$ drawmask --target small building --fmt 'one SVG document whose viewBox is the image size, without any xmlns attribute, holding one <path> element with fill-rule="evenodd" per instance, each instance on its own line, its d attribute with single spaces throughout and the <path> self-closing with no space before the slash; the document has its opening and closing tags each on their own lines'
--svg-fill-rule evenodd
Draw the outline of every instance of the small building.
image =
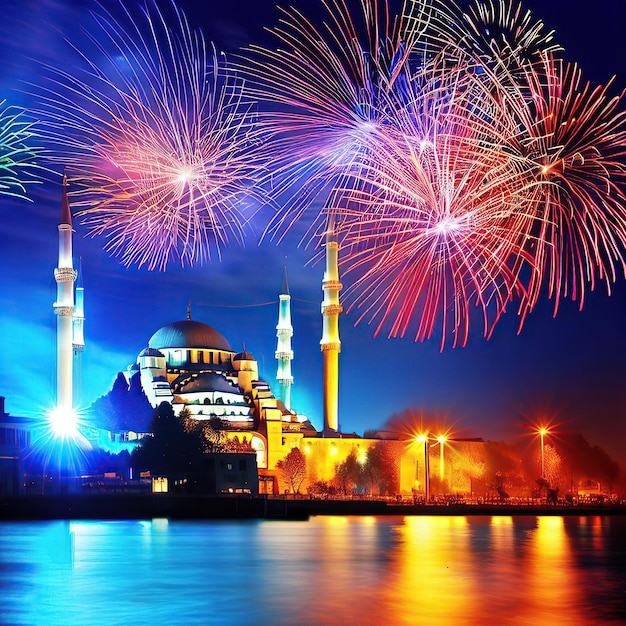
<svg viewBox="0 0 626 626">
<path fill-rule="evenodd" d="M 0 395 L 0 496 L 12 496 L 19 495 L 22 490 L 23 478 L 23 456 L 30 444 L 31 435 L 29 424 L 25 418 L 13 417 L 5 412 L 5 398 Z"/>
<path fill-rule="evenodd" d="M 208 453 L 203 455 L 202 467 L 188 474 L 156 475 L 152 477 L 152 493 L 181 493 L 201 495 L 226 494 L 240 494 L 259 495 L 259 489 L 257 455 L 254 451 L 249 453 Z"/>
</svg>

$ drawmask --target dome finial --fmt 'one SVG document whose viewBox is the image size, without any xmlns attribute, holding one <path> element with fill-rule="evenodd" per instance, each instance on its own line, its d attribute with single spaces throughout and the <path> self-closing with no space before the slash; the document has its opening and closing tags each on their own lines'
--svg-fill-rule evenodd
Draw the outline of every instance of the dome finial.
<svg viewBox="0 0 626 626">
<path fill-rule="evenodd" d="M 187 309 L 187 320 L 190 321 L 191 319 L 191 304 L 192 303 L 188 302 Z"/>
</svg>

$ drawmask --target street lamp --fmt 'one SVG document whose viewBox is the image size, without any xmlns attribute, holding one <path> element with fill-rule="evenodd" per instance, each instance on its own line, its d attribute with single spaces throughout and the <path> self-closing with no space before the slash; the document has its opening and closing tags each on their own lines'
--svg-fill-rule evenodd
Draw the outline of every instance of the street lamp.
<svg viewBox="0 0 626 626">
<path fill-rule="evenodd" d="M 544 479 L 545 477 L 545 466 L 544 445 L 544 439 L 545 435 L 549 432 L 547 428 L 543 427 L 539 429 L 541 452 L 541 478 Z"/>
<path fill-rule="evenodd" d="M 440 481 L 443 482 L 444 478 L 444 468 L 445 470 L 444 461 L 444 445 L 446 441 L 446 436 L 442 434 L 437 437 L 438 442 L 440 447 L 439 474 Z"/>
<path fill-rule="evenodd" d="M 423 434 L 416 437 L 416 442 L 424 444 L 424 460 L 425 482 L 425 492 L 426 502 L 430 501 L 430 489 L 429 466 L 428 443 L 428 436 Z"/>
</svg>

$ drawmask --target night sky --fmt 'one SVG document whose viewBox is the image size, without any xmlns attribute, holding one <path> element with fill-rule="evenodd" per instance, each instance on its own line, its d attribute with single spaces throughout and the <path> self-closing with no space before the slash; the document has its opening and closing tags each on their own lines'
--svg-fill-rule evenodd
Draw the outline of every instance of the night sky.
<svg viewBox="0 0 626 626">
<path fill-rule="evenodd" d="M 529 435 L 523 423 L 552 421 L 562 431 L 582 432 L 592 444 L 602 446 L 620 461 L 626 461 L 626 370 L 623 357 L 625 350 L 626 284 L 622 276 L 610 298 L 602 289 L 588 295 L 582 312 L 575 303 L 563 302 L 555 319 L 551 300 L 542 299 L 518 336 L 515 306 L 506 314 L 487 343 L 476 325 L 467 347 L 440 351 L 438 338 L 419 344 L 410 339 L 373 338 L 373 327 L 363 323 L 354 328 L 355 315 L 343 315 L 340 324 L 341 339 L 339 421 L 344 433 L 380 427 L 391 414 L 410 407 L 449 425 L 457 435 L 516 441 Z M 321 284 L 322 264 L 307 264 L 312 251 L 298 248 L 297 237 L 288 238 L 279 246 L 250 238 L 245 248 L 225 248 L 222 259 L 197 267 L 154 272 L 127 268 L 101 250 L 103 241 L 84 237 L 86 231 L 75 221 L 74 255 L 83 259 L 86 310 L 84 370 L 84 401 L 87 405 L 110 388 L 117 373 L 129 365 L 159 327 L 185 317 L 187 303 L 191 301 L 193 318 L 210 324 L 226 336 L 236 351 L 243 345 L 258 359 L 262 377 L 275 385 L 275 329 L 283 264 L 287 264 L 292 302 L 294 362 L 293 407 L 321 428 Z M 57 228 L 61 199 L 60 170 L 57 178 L 30 189 L 31 202 L 0 197 L 0 271 L 2 276 L 0 340 L 3 376 L 0 388 L 10 414 L 34 416 L 53 404 L 56 386 L 55 363 L 56 320 L 51 306 L 57 294 L 53 274 L 57 256 Z M 70 70 L 74 57 L 64 37 L 80 41 L 80 27 L 91 24 L 89 10 L 98 9 L 95 1 L 26 0 L 17 4 L 3 0 L 0 24 L 3 61 L 0 65 L 0 99 L 28 108 L 31 102 L 25 82 L 38 82 L 41 60 Z M 524 3 L 555 32 L 567 60 L 580 62 L 586 80 L 603 83 L 616 73 L 616 91 L 626 86 L 626 55 L 623 51 L 623 26 L 626 22 L 626 3 L 622 0 L 535 2 Z M 226 2 L 187 2 L 179 3 L 189 17 L 220 50 L 231 53 L 251 42 L 272 43 L 262 27 L 275 25 L 279 14 L 272 0 L 230 0 Z M 307 15 L 315 15 L 316 2 L 305 0 L 298 3 Z"/>
</svg>

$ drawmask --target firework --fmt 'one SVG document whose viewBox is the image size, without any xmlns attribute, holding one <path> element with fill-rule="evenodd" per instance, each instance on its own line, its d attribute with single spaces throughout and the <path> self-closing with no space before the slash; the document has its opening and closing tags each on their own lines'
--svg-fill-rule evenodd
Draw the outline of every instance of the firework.
<svg viewBox="0 0 626 626">
<path fill-rule="evenodd" d="M 537 215 L 529 245 L 536 260 L 536 271 L 532 275 L 526 300 L 520 310 L 530 310 L 536 302 L 543 284 L 547 283 L 549 296 L 554 298 L 556 314 L 562 297 L 569 297 L 583 305 L 587 286 L 593 289 L 598 280 L 603 281 L 610 293 L 612 283 L 624 272 L 626 237 L 626 114 L 623 107 L 625 92 L 612 98 L 609 94 L 610 85 L 593 88 L 584 82 L 579 67 L 547 55 L 526 68 L 523 79 L 518 84 L 518 96 L 505 97 L 502 106 L 507 108 L 516 132 L 509 137 L 509 150 L 522 160 L 527 171 L 527 205 Z"/>
<path fill-rule="evenodd" d="M 215 51 L 206 45 L 201 33 L 191 30 L 184 14 L 173 6 L 174 27 L 170 27 L 157 4 L 146 4 L 141 19 L 136 19 L 124 8 L 122 20 L 116 20 L 109 12 L 94 16 L 95 30 L 87 33 L 94 51 L 75 50 L 87 66 L 74 74 L 56 69 L 51 71 L 52 84 L 39 90 L 44 115 L 49 127 L 48 138 L 61 154 L 55 161 L 63 163 L 75 184 L 74 201 L 91 235 L 103 235 L 107 240 L 105 248 L 119 257 L 124 264 L 163 269 L 175 258 L 184 265 L 202 262 L 231 240 L 242 242 L 254 191 L 250 183 L 255 166 L 247 151 L 254 143 L 254 119 L 251 102 L 243 94 L 242 83 Z"/>
<path fill-rule="evenodd" d="M 425 19 L 418 4 L 407 2 L 399 16 L 391 17 L 387 0 L 362 0 L 360 20 L 354 20 L 344 0 L 329 0 L 323 3 L 329 19 L 320 30 L 296 9 L 284 10 L 280 26 L 271 31 L 281 43 L 281 49 L 273 50 L 254 46 L 243 68 L 250 80 L 252 93 L 264 108 L 259 116 L 264 129 L 265 151 L 272 157 L 272 171 L 266 182 L 282 208 L 268 227 L 268 232 L 281 237 L 298 221 L 304 218 L 312 204 L 321 202 L 331 205 L 337 202 L 338 188 L 360 186 L 362 171 L 386 140 L 385 134 L 396 99 L 401 99 L 403 87 L 406 83 L 409 61 L 424 26 Z M 322 219 L 321 230 L 326 229 Z"/>
<path fill-rule="evenodd" d="M 554 32 L 546 30 L 541 20 L 534 20 L 529 10 L 524 10 L 521 2 L 500 0 L 475 0 L 464 12 L 455 2 L 436 0 L 432 1 L 430 28 L 427 33 L 430 49 L 437 51 L 448 48 L 453 62 L 462 55 L 474 59 L 483 66 L 498 72 L 503 69 L 519 66 L 531 61 L 544 54 L 557 52 L 562 49 L 554 40 Z"/>
<path fill-rule="evenodd" d="M 39 181 L 36 172 L 39 168 L 36 162 L 42 151 L 40 147 L 30 144 L 36 136 L 32 123 L 26 120 L 22 111 L 14 106 L 5 106 L 5 101 L 0 101 L 0 194 L 26 198 L 26 186 Z"/>
<path fill-rule="evenodd" d="M 534 260 L 522 248 L 533 218 L 523 207 L 523 187 L 515 176 L 513 158 L 494 141 L 485 136 L 491 116 L 480 112 L 477 96 L 461 77 L 437 70 L 427 82 L 423 80 L 396 137 L 379 150 L 376 162 L 363 172 L 363 184 L 357 189 L 345 189 L 345 202 L 336 207 L 344 251 L 342 265 L 347 276 L 356 276 L 346 294 L 352 307 L 362 311 L 359 319 L 377 320 L 375 335 L 388 326 L 388 336 L 402 336 L 411 331 L 416 340 L 422 341 L 439 332 L 443 349 L 447 337 L 452 336 L 453 345 L 465 345 L 468 339 L 472 309 L 477 308 L 482 315 L 484 335 L 488 336 L 513 296 L 525 292 L 520 269 Z"/>
<path fill-rule="evenodd" d="M 260 59 L 251 64 L 256 96 L 273 104 L 260 120 L 267 130 L 266 149 L 275 155 L 275 193 L 284 206 L 268 230 L 287 232 L 317 202 L 307 237 L 323 233 L 330 214 L 342 247 L 341 265 L 353 282 L 347 291 L 350 307 L 390 336 L 411 335 L 421 341 L 439 333 L 442 348 L 451 335 L 453 345 L 466 345 L 472 316 L 481 315 L 484 336 L 488 336 L 513 299 L 519 299 L 520 329 L 546 283 L 557 308 L 560 298 L 568 295 L 582 303 L 586 286 L 601 278 L 610 287 L 624 261 L 625 233 L 624 192 L 624 114 L 619 112 L 621 97 L 610 99 L 605 88 L 582 87 L 579 69 L 553 58 L 559 48 L 540 21 L 536 21 L 517 3 L 476 3 L 465 13 L 442 2 L 405 4 L 401 16 L 390 20 L 388 3 L 362 0 L 365 28 L 357 28 L 344 2 L 330 0 L 324 4 L 331 18 L 325 30 L 317 30 L 296 10 L 287 11 L 281 27 L 273 31 L 287 48 L 276 52 L 254 48 Z"/>
</svg>

